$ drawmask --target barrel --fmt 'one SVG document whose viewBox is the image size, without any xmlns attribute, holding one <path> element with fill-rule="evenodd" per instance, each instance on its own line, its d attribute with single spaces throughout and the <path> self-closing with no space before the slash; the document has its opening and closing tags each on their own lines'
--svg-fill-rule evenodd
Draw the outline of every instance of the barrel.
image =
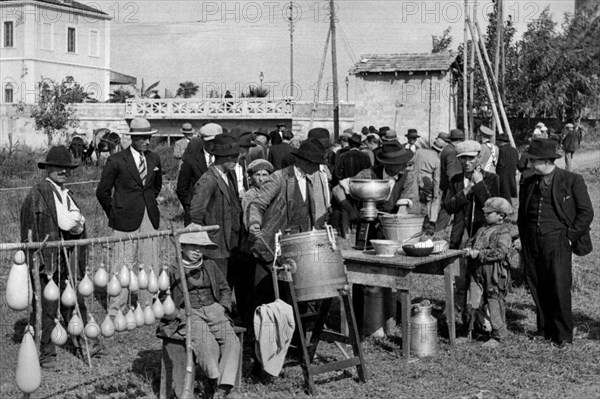
<svg viewBox="0 0 600 399">
<path fill-rule="evenodd" d="M 401 242 L 409 238 L 422 231 L 422 228 L 425 217 L 424 215 L 408 214 L 404 214 L 402 215 L 380 215 L 380 220 L 384 237 L 389 240 L 399 241 Z"/>
<path fill-rule="evenodd" d="M 413 306 L 413 310 L 414 314 L 411 318 L 410 323 L 410 352 L 418 357 L 434 355 L 437 350 L 438 332 L 437 323 L 437 319 L 431 314 L 432 306 L 429 301 L 426 300 Z"/>
<path fill-rule="evenodd" d="M 339 296 L 338 290 L 347 284 L 347 280 L 345 268 L 335 232 L 331 229 L 328 237 L 328 230 L 315 230 L 308 232 L 285 235 L 281 237 L 280 242 L 282 260 L 294 259 L 297 268 L 296 272 L 292 275 L 296 294 L 298 301 L 308 301 Z"/>
</svg>

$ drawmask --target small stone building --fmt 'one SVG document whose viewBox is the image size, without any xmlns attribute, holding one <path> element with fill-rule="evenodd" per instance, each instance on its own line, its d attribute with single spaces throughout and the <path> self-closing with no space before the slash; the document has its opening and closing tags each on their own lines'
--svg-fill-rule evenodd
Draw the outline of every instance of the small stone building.
<svg viewBox="0 0 600 399">
<path fill-rule="evenodd" d="M 421 140 L 428 142 L 434 139 L 441 130 L 447 132 L 456 126 L 456 78 L 453 74 L 453 68 L 457 73 L 456 60 L 457 54 L 450 52 L 431 54 L 375 54 L 363 55 L 358 63 L 348 72 L 356 77 L 355 90 L 355 115 L 354 128 L 359 131 L 364 126 L 387 126 L 396 130 L 401 141 L 406 141 L 404 136 L 409 128 L 416 128 L 421 136 Z"/>
</svg>

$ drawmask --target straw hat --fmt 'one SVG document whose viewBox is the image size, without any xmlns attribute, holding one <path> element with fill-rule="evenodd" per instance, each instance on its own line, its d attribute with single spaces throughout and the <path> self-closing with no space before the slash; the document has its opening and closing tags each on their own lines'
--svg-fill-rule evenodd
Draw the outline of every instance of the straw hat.
<svg viewBox="0 0 600 399">
<path fill-rule="evenodd" d="M 148 120 L 140 117 L 136 117 L 131 121 L 130 126 L 130 130 L 128 134 L 132 136 L 152 135 L 158 131 L 156 129 L 152 129 L 150 124 Z"/>
</svg>

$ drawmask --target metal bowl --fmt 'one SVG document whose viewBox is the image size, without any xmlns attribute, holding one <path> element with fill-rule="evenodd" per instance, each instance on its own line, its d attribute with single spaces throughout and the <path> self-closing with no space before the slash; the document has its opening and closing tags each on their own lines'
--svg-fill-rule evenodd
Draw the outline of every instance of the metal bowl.
<svg viewBox="0 0 600 399">
<path fill-rule="evenodd" d="M 350 193 L 354 198 L 364 201 L 381 201 L 387 198 L 391 190 L 391 188 L 387 180 L 369 179 L 350 179 L 349 187 Z"/>
<path fill-rule="evenodd" d="M 397 251 L 399 251 L 402 245 L 400 242 L 389 240 L 380 240 L 372 239 L 370 241 L 373 246 L 375 250 L 375 254 L 378 256 L 387 257 L 391 257 L 395 255 Z"/>
<path fill-rule="evenodd" d="M 422 257 L 430 255 L 433 251 L 434 247 L 433 246 L 429 247 L 415 247 L 413 243 L 409 244 L 403 244 L 402 248 L 404 252 L 407 256 L 416 257 Z"/>
</svg>

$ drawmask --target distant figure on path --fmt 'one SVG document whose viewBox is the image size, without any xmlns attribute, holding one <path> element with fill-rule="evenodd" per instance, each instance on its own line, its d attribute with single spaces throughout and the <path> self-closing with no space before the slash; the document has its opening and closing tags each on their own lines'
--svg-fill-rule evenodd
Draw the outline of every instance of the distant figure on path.
<svg viewBox="0 0 600 399">
<path fill-rule="evenodd" d="M 565 169 L 571 172 L 573 165 L 572 165 L 574 153 L 579 149 L 581 142 L 583 138 L 583 133 L 581 129 L 575 130 L 574 125 L 570 123 L 565 125 L 565 132 L 563 136 L 560 140 L 563 149 L 565 153 Z"/>
</svg>

